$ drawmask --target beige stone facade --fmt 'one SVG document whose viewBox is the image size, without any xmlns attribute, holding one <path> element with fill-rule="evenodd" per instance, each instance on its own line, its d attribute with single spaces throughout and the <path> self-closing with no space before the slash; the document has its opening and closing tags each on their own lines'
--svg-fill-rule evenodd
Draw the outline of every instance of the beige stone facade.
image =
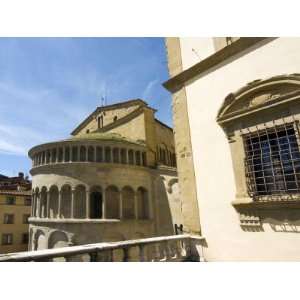
<svg viewBox="0 0 300 300">
<path fill-rule="evenodd" d="M 173 95 L 173 106 L 186 107 L 186 113 L 174 110 L 175 143 L 178 160 L 179 185 L 182 193 L 187 192 L 181 199 L 182 205 L 195 209 L 182 210 L 184 231 L 194 231 L 193 225 L 186 221 L 191 219 L 200 220 L 201 233 L 205 238 L 204 259 L 208 261 L 233 260 L 300 260 L 299 249 L 300 245 L 299 230 L 300 219 L 299 180 L 299 102 L 300 38 L 178 38 L 175 43 L 173 38 L 166 38 L 166 44 L 171 78 L 164 85 Z M 185 180 L 186 176 L 180 164 L 180 148 L 176 145 L 184 141 L 190 144 L 195 182 Z M 177 135 L 178 126 L 184 133 Z"/>
<path fill-rule="evenodd" d="M 30 220 L 30 249 L 54 248 L 69 245 L 78 245 L 106 241 L 117 241 L 161 235 L 173 234 L 176 222 L 181 222 L 179 215 L 181 206 L 178 196 L 178 189 L 176 163 L 173 130 L 155 118 L 155 110 L 150 107 L 143 100 L 137 99 L 98 108 L 80 124 L 72 133 L 72 137 L 65 140 L 36 146 L 29 151 L 29 155 L 33 162 L 32 174 L 33 198 L 32 216 Z"/>
<path fill-rule="evenodd" d="M 28 220 L 30 216 L 31 210 L 31 191 L 24 191 L 4 190 L 0 190 L 0 238 L 1 236 L 0 245 L 0 254 L 8 253 L 12 252 L 27 251 L 28 249 L 28 237 L 29 225 Z"/>
</svg>

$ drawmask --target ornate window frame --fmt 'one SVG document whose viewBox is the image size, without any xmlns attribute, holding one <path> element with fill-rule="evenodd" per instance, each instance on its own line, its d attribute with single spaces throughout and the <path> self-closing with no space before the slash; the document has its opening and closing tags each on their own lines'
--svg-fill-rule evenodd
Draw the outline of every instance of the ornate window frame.
<svg viewBox="0 0 300 300">
<path fill-rule="evenodd" d="M 245 137 L 254 132 L 259 132 L 269 130 L 278 126 L 286 126 L 291 123 L 296 133 L 298 146 L 300 150 L 299 130 L 300 112 L 300 74 L 284 75 L 276 76 L 263 80 L 259 79 L 249 83 L 234 93 L 229 94 L 225 99 L 217 115 L 217 122 L 223 129 L 227 137 L 229 144 L 232 158 L 236 187 L 236 195 L 231 204 L 240 212 L 241 219 L 241 223 L 250 224 L 257 224 L 257 212 L 266 209 L 296 208 L 300 208 L 300 192 L 281 194 L 280 196 L 276 195 L 268 195 L 265 197 L 254 197 L 249 192 L 247 184 L 247 173 L 245 169 L 245 160 L 246 156 L 245 141 Z"/>
</svg>

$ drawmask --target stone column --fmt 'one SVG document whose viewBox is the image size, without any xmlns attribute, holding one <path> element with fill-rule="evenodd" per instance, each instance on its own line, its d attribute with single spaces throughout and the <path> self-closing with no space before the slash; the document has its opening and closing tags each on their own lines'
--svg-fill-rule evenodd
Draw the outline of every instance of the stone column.
<svg viewBox="0 0 300 300">
<path fill-rule="evenodd" d="M 138 204 L 137 193 L 138 192 L 134 191 L 134 205 L 135 215 L 135 219 L 138 219 Z"/>
<path fill-rule="evenodd" d="M 152 198 L 152 191 L 153 190 L 149 189 L 147 194 L 147 198 L 148 212 L 148 218 L 151 219 L 152 219 L 154 215 L 153 211 Z"/>
<path fill-rule="evenodd" d="M 97 148 L 98 147 L 94 146 L 94 162 L 97 162 L 97 155 L 96 157 L 97 153 Z"/>
<path fill-rule="evenodd" d="M 66 162 L 65 161 L 65 147 L 63 146 L 62 148 L 63 152 L 62 159 L 62 163 Z"/>
<path fill-rule="evenodd" d="M 102 199 L 102 219 L 105 219 L 106 217 L 106 188 L 107 187 L 103 186 Z"/>
<path fill-rule="evenodd" d="M 61 200 L 62 191 L 60 190 L 59 189 L 58 196 L 58 213 L 57 218 L 60 218 L 61 216 L 61 202 L 62 198 Z"/>
<path fill-rule="evenodd" d="M 110 163 L 113 163 L 114 158 L 113 155 L 113 149 L 114 148 L 110 147 Z"/>
<path fill-rule="evenodd" d="M 71 211 L 70 216 L 71 214 L 71 219 L 75 218 L 74 217 L 74 203 L 75 195 L 75 191 L 73 188 L 71 191 Z"/>
<path fill-rule="evenodd" d="M 46 218 L 50 218 L 50 193 L 48 190 L 46 193 Z"/>
<path fill-rule="evenodd" d="M 119 199 L 119 215 L 120 221 L 123 217 L 123 200 L 122 191 L 123 190 L 119 189 L 120 190 Z"/>
<path fill-rule="evenodd" d="M 86 191 L 86 219 L 89 219 L 90 217 L 90 200 L 89 202 L 90 195 L 90 191 L 88 188 Z"/>
</svg>

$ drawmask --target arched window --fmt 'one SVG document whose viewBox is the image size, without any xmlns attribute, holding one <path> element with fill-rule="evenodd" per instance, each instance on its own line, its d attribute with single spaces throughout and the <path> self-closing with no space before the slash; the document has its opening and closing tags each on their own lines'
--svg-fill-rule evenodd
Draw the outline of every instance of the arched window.
<svg viewBox="0 0 300 300">
<path fill-rule="evenodd" d="M 137 196 L 138 214 L 138 218 L 141 219 L 148 219 L 149 217 L 149 204 L 148 193 L 146 189 L 142 187 L 139 187 L 137 191 Z"/>
<path fill-rule="evenodd" d="M 136 151 L 135 153 L 136 161 L 136 165 L 141 165 L 141 155 L 140 151 Z"/>
<path fill-rule="evenodd" d="M 117 116 L 114 116 L 113 121 L 116 122 L 118 118 Z"/>
<path fill-rule="evenodd" d="M 114 148 L 113 151 L 113 162 L 115 163 L 119 163 L 119 148 Z"/>
<path fill-rule="evenodd" d="M 103 160 L 103 151 L 102 147 L 97 147 L 96 150 L 96 161 L 98 162 L 102 162 Z"/>
<path fill-rule="evenodd" d="M 43 218 L 47 218 L 47 189 L 46 187 L 42 187 L 40 197 L 40 217 Z"/>
<path fill-rule="evenodd" d="M 109 147 L 105 147 L 105 161 L 106 163 L 110 163 L 111 161 L 111 148 Z"/>
<path fill-rule="evenodd" d="M 122 164 L 126 164 L 127 162 L 126 153 L 126 149 L 122 148 L 120 152 L 121 156 L 121 162 Z"/>
<path fill-rule="evenodd" d="M 123 212 L 122 214 L 124 219 L 134 219 L 135 217 L 134 197 L 134 192 L 132 188 L 128 186 L 127 186 L 122 189 L 122 204 Z"/>
<path fill-rule="evenodd" d="M 86 161 L 86 147 L 84 146 L 80 146 L 80 161 L 82 162 Z"/>
<path fill-rule="evenodd" d="M 39 188 L 36 188 L 35 191 L 35 205 L 34 216 L 36 217 L 40 217 L 40 197 Z"/>
<path fill-rule="evenodd" d="M 94 160 L 94 147 L 93 146 L 89 146 L 88 149 L 88 160 L 89 162 L 93 162 Z"/>
<path fill-rule="evenodd" d="M 85 186 L 81 185 L 80 185 L 75 188 L 74 206 L 74 218 L 85 218 L 86 216 L 86 191 Z"/>
<path fill-rule="evenodd" d="M 59 192 L 57 186 L 52 186 L 49 190 L 50 195 L 49 200 L 49 215 L 48 213 L 49 218 L 53 219 L 58 217 L 58 199 L 59 195 L 58 194 Z"/>
<path fill-rule="evenodd" d="M 134 163 L 134 154 L 133 150 L 129 150 L 128 152 L 128 156 L 129 164 L 133 165 Z"/>
<path fill-rule="evenodd" d="M 61 190 L 61 217 L 64 218 L 70 218 L 71 216 L 71 187 L 68 185 L 64 185 Z"/>
<path fill-rule="evenodd" d="M 118 189 L 114 186 L 109 186 L 106 190 L 106 218 L 111 219 L 118 219 L 120 216 L 120 195 Z"/>
<path fill-rule="evenodd" d="M 65 162 L 69 162 L 70 160 L 70 147 L 68 146 L 66 147 L 65 148 Z"/>
<path fill-rule="evenodd" d="M 100 187 L 96 187 L 91 189 L 89 202 L 90 210 L 90 216 L 88 216 L 92 219 L 99 219 L 103 217 L 102 204 L 103 199 L 102 198 L 102 191 Z"/>
<path fill-rule="evenodd" d="M 78 160 L 78 147 L 77 146 L 73 146 L 72 149 L 72 160 L 73 162 L 77 162 Z"/>
</svg>

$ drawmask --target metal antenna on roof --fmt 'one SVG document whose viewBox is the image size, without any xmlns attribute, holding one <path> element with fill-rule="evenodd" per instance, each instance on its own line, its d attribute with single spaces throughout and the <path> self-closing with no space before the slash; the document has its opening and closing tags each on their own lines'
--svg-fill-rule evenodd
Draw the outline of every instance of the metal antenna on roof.
<svg viewBox="0 0 300 300">
<path fill-rule="evenodd" d="M 103 107 L 105 104 L 105 97 L 103 94 L 101 97 L 101 106 Z"/>
</svg>

